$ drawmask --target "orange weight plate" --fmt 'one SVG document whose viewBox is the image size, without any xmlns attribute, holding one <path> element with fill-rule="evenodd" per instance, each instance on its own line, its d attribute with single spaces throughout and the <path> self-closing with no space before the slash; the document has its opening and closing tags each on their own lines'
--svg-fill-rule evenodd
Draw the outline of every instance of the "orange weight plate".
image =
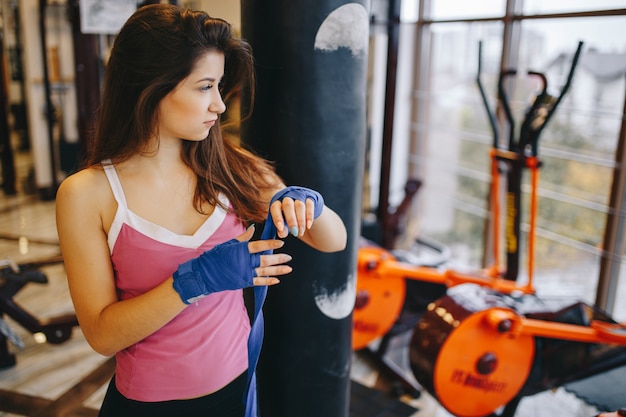
<svg viewBox="0 0 626 417">
<path fill-rule="evenodd" d="M 378 247 L 360 247 L 358 254 L 359 260 L 358 265 L 356 291 L 356 300 L 353 315 L 353 349 L 356 350 L 364 348 L 376 339 L 383 336 L 389 331 L 400 315 L 406 294 L 406 284 L 404 278 L 383 276 L 376 269 L 377 261 L 385 257 L 393 257 L 388 251 Z"/>
<path fill-rule="evenodd" d="M 507 304 L 504 296 L 486 288 L 473 284 L 463 284 L 448 290 L 447 295 L 429 304 L 415 328 L 410 344 L 409 357 L 412 371 L 419 383 L 429 392 L 452 414 L 459 417 L 482 417 L 491 415 L 501 407 L 506 405 L 518 395 L 526 382 L 534 362 L 535 342 L 532 336 L 513 331 L 503 323 L 493 321 L 494 317 L 516 314 Z M 497 328 L 502 324 L 501 331 Z"/>
<path fill-rule="evenodd" d="M 516 396 L 527 380 L 533 361 L 535 345 L 533 337 L 526 335 L 515 336 L 508 332 L 499 332 L 487 323 L 486 317 L 489 313 L 489 309 L 475 313 L 460 323 L 449 335 L 440 350 L 434 369 L 434 390 L 441 404 L 453 414 L 460 417 L 481 417 L 491 414 L 500 407 L 506 404 Z"/>
</svg>

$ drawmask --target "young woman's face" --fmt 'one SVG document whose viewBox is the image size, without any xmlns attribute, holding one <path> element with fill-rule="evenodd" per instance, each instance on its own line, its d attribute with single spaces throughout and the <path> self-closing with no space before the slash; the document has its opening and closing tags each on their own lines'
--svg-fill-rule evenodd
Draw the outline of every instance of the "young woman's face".
<svg viewBox="0 0 626 417">
<path fill-rule="evenodd" d="M 221 52 L 213 51 L 207 53 L 197 61 L 195 66 L 190 75 L 179 83 L 176 88 L 163 98 L 159 105 L 159 132 L 161 140 L 169 138 L 197 141 L 204 140 L 208 135 L 209 131 L 215 124 L 219 115 L 225 111 L 226 107 L 222 99 L 219 89 L 219 85 L 224 73 L 224 56 Z"/>
</svg>

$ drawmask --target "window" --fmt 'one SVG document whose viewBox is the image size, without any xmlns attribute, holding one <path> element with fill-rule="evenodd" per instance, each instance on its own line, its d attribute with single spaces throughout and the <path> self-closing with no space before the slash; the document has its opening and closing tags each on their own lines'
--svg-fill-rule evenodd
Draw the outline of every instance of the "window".
<svg viewBox="0 0 626 417">
<path fill-rule="evenodd" d="M 489 190 L 491 180 L 489 151 L 493 146 L 493 134 L 476 82 L 478 67 L 478 44 L 482 43 L 482 80 L 491 108 L 496 106 L 498 76 L 502 62 L 523 74 L 530 69 L 546 74 L 549 92 L 557 96 L 565 81 L 579 41 L 585 42 L 570 88 L 539 138 L 538 154 L 542 164 L 538 189 L 539 201 L 533 273 L 535 286 L 546 295 L 558 294 L 595 303 L 603 257 L 618 257 L 620 264 L 626 262 L 622 243 L 619 255 L 608 254 L 603 251 L 607 218 L 615 209 L 610 202 L 625 99 L 626 40 L 622 35 L 626 22 L 626 12 L 617 1 L 524 1 L 523 14 L 515 14 L 504 20 L 505 2 L 496 0 L 473 1 L 470 9 L 464 1 L 430 0 L 423 9 L 432 13 L 411 24 L 417 27 L 414 48 L 420 54 L 415 60 L 414 90 L 406 106 L 402 106 L 405 91 L 399 83 L 397 108 L 412 108 L 409 138 L 405 144 L 394 135 L 394 147 L 409 151 L 394 154 L 392 167 L 409 166 L 408 173 L 395 167 L 396 179 L 392 177 L 391 192 L 397 203 L 405 175 L 423 180 L 410 217 L 409 233 L 436 238 L 452 250 L 451 268 L 475 269 L 490 265 Z M 539 86 L 535 78 L 519 75 L 506 84 L 517 130 Z M 529 177 L 525 175 L 522 182 L 522 247 L 520 251 L 520 278 L 527 276 L 527 252 Z M 626 296 L 626 269 L 621 268 L 612 285 L 618 300 Z M 617 303 L 606 306 L 616 320 L 626 320 L 626 306 Z M 512 10 L 523 8 L 520 1 Z"/>
<path fill-rule="evenodd" d="M 558 90 L 564 82 L 577 42 L 581 39 L 585 44 L 570 90 L 542 135 L 540 142 L 540 154 L 544 163 L 541 173 L 536 255 L 536 283 L 538 287 L 552 285 L 560 291 L 569 290 L 573 295 L 591 303 L 595 302 L 599 271 L 601 250 L 609 205 L 612 180 L 621 122 L 624 97 L 624 75 L 626 71 L 626 44 L 611 28 L 623 27 L 626 23 L 626 17 L 591 17 L 583 18 L 528 20 L 521 22 L 520 66 L 545 72 L 551 85 Z M 614 311 L 616 317 L 626 312 Z M 621 43 L 623 48 L 616 48 Z"/>
<path fill-rule="evenodd" d="M 488 198 L 490 171 L 489 151 L 493 141 L 486 112 L 482 104 L 476 82 L 478 67 L 478 43 L 482 40 L 483 56 L 483 82 L 489 93 L 495 92 L 502 42 L 503 26 L 499 23 L 444 23 L 431 25 L 432 43 L 428 81 L 416 93 L 416 106 L 426 109 L 423 118 L 415 122 L 416 137 L 420 144 L 411 156 L 414 171 L 425 182 L 417 198 L 421 209 L 419 215 L 421 232 L 453 248 L 452 264 L 463 267 L 480 268 L 482 261 L 485 223 L 488 215 Z"/>
</svg>

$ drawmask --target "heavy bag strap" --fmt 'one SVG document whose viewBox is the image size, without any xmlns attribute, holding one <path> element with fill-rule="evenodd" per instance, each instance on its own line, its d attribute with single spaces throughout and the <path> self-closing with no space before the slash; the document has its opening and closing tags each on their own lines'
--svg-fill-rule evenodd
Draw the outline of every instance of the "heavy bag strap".
<svg viewBox="0 0 626 417">
<path fill-rule="evenodd" d="M 264 322 L 262 309 L 268 290 L 267 286 L 254 286 L 254 313 L 248 343 L 248 381 L 244 399 L 246 406 L 245 417 L 258 417 L 256 383 L 256 369 L 261 351 L 264 333 Z M 291 186 L 284 189 L 275 194 L 270 202 L 270 207 L 275 201 L 288 197 L 302 199 L 311 198 L 315 203 L 316 210 L 313 217 L 319 216 L 323 207 L 323 199 L 319 193 L 302 187 Z M 263 231 L 260 240 L 275 239 L 277 230 L 272 220 L 271 214 L 268 212 Z M 263 254 L 270 254 L 274 251 L 264 251 Z"/>
</svg>

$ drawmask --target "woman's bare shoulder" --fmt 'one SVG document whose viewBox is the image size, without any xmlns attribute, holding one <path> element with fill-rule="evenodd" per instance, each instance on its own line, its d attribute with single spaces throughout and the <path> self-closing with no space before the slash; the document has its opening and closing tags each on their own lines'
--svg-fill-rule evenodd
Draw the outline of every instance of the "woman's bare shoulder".
<svg viewBox="0 0 626 417">
<path fill-rule="evenodd" d="M 97 204 L 106 200 L 106 196 L 110 194 L 110 187 L 104 171 L 98 168 L 86 168 L 75 173 L 69 176 L 62 181 L 57 191 L 57 203 L 62 202 L 66 202 L 72 204 Z"/>
<path fill-rule="evenodd" d="M 93 227 L 107 231 L 115 215 L 117 205 L 104 171 L 97 167 L 85 169 L 71 175 L 64 179 L 57 190 L 56 201 L 56 211 L 57 225 L 60 230 L 76 229 L 83 232 Z"/>
<path fill-rule="evenodd" d="M 103 187 L 109 187 L 104 170 L 94 167 L 90 168 L 86 168 L 75 173 L 69 176 L 62 181 L 58 192 L 66 192 L 68 193 L 79 192 L 84 195 L 89 194 L 98 193 L 102 191 Z"/>
</svg>

